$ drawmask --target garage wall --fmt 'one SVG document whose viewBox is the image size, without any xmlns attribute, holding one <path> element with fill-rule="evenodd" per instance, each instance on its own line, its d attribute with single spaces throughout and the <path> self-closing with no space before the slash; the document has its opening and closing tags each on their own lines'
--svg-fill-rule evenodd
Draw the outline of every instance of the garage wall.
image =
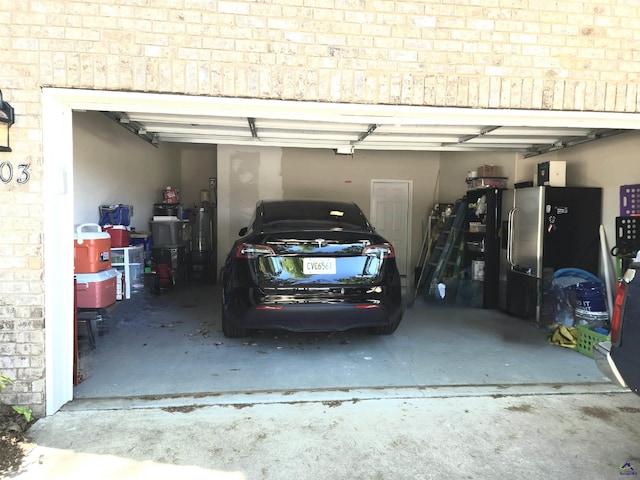
<svg viewBox="0 0 640 480">
<path fill-rule="evenodd" d="M 283 199 L 282 170 L 281 166 L 283 151 L 278 148 L 219 145 L 217 153 L 218 161 L 218 203 L 217 214 L 218 240 L 217 249 L 218 267 L 222 266 L 232 244 L 238 237 L 238 231 L 249 224 L 256 202 L 260 199 Z"/>
<path fill-rule="evenodd" d="M 440 185 L 438 198 L 440 203 L 453 203 L 458 199 L 464 196 L 468 187 L 465 180 L 469 171 L 476 171 L 479 166 L 484 165 L 494 165 L 500 167 L 501 172 L 501 176 L 507 177 L 508 185 L 512 188 L 516 174 L 516 166 L 517 158 L 521 155 L 510 152 L 483 152 L 479 153 L 461 152 L 446 152 L 441 155 L 440 170 Z"/>
<path fill-rule="evenodd" d="M 153 204 L 162 201 L 162 189 L 168 185 L 180 187 L 181 179 L 180 150 L 173 144 L 164 144 L 157 148 L 132 134 L 101 113 L 95 112 L 80 112 L 73 115 L 74 157 L 74 225 L 85 223 L 98 223 L 99 219 L 98 209 L 99 205 L 120 203 L 134 206 L 134 214 L 130 225 L 139 231 L 149 231 L 149 220 L 153 214 Z"/>
<path fill-rule="evenodd" d="M 217 145 L 199 145 L 179 144 L 175 146 L 180 150 L 181 166 L 181 176 L 180 197 L 184 208 L 191 208 L 195 205 L 200 206 L 200 190 L 209 190 L 209 178 L 216 178 L 217 172 Z"/>
<path fill-rule="evenodd" d="M 634 131 L 612 137 L 556 151 L 548 154 L 520 160 L 524 172 L 529 172 L 532 177 L 538 163 L 555 160 L 567 161 L 567 186 L 590 186 L 603 188 L 603 223 L 609 246 L 613 247 L 615 243 L 615 218 L 620 215 L 619 193 L 621 185 L 640 184 L 640 162 L 637 155 L 640 150 L 640 132 Z"/>
<path fill-rule="evenodd" d="M 437 175 L 440 161 L 440 152 L 419 152 L 401 151 L 397 152 L 356 151 L 354 155 L 335 155 L 333 151 L 328 149 L 285 149 L 282 165 L 284 194 L 286 198 L 328 198 L 345 201 L 355 201 L 370 219 L 371 179 L 396 179 L 413 181 L 412 210 L 409 267 L 413 266 L 417 261 L 426 220 L 434 201 Z"/>
</svg>

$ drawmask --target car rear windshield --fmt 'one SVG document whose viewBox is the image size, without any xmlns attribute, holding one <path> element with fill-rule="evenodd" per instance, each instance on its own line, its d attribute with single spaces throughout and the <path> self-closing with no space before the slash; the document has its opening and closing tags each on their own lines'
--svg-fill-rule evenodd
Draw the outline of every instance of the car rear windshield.
<svg viewBox="0 0 640 480">
<path fill-rule="evenodd" d="M 263 221 L 265 225 L 274 226 L 292 224 L 307 224 L 311 223 L 319 225 L 338 226 L 353 228 L 364 229 L 368 228 L 365 218 L 359 208 L 353 204 L 344 204 L 292 202 L 285 202 L 281 203 L 264 203 L 264 216 Z"/>
</svg>

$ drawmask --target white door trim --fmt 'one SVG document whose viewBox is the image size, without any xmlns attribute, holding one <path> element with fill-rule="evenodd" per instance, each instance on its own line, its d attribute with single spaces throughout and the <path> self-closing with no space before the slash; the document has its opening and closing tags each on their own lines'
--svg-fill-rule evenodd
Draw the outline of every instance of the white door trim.
<svg viewBox="0 0 640 480">
<path fill-rule="evenodd" d="M 67 402 L 73 399 L 74 298 L 73 289 L 74 264 L 73 245 L 73 160 L 72 109 L 64 100 L 64 95 L 60 97 L 48 89 L 42 89 L 43 174 L 44 213 L 43 218 L 44 278 L 45 368 L 45 414 L 51 415 Z"/>
<path fill-rule="evenodd" d="M 44 213 L 43 222 L 45 350 L 45 372 L 46 415 L 52 414 L 73 397 L 73 285 L 71 281 L 73 273 L 73 143 L 72 114 L 74 110 L 155 112 L 164 113 L 175 112 L 203 114 L 213 111 L 233 117 L 253 117 L 258 112 L 268 118 L 309 119 L 340 122 L 347 124 L 356 122 L 371 124 L 377 117 L 381 122 L 392 117 L 397 124 L 450 124 L 454 125 L 495 124 L 518 126 L 589 126 L 593 128 L 630 128 L 637 123 L 640 114 L 591 112 L 537 111 L 427 107 L 406 107 L 386 105 L 369 105 L 230 98 L 168 94 L 43 87 L 42 91 L 43 189 Z M 411 258 L 412 184 L 409 202 L 408 244 L 407 261 Z"/>
</svg>

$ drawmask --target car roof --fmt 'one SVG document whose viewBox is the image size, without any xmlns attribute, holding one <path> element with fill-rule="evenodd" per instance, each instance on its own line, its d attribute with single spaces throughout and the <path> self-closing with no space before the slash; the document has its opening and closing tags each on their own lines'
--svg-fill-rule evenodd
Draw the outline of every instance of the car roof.
<svg viewBox="0 0 640 480">
<path fill-rule="evenodd" d="M 283 200 L 263 200 L 259 203 L 267 208 L 272 206 L 298 208 L 301 206 L 320 206 L 335 207 L 342 206 L 346 208 L 353 208 L 360 209 L 354 202 L 338 201 L 318 199 L 285 199 Z"/>
<path fill-rule="evenodd" d="M 302 220 L 316 220 L 342 222 L 367 228 L 369 227 L 368 222 L 361 210 L 354 202 L 306 199 L 290 199 L 286 200 L 264 200 L 258 203 L 258 208 L 261 212 L 263 224 L 267 224 L 287 220 L 291 221 Z"/>
</svg>

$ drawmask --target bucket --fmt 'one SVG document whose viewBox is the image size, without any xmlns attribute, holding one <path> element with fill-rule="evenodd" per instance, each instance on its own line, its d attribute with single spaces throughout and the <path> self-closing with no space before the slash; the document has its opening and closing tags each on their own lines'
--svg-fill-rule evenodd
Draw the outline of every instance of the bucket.
<svg viewBox="0 0 640 480">
<path fill-rule="evenodd" d="M 606 327 L 609 322 L 609 314 L 606 312 L 590 312 L 577 309 L 574 312 L 574 325 L 587 325 L 593 328 Z"/>
<path fill-rule="evenodd" d="M 581 282 L 575 287 L 576 309 L 586 312 L 607 312 L 606 300 L 603 291 L 603 287 L 601 283 L 591 282 Z"/>
</svg>

